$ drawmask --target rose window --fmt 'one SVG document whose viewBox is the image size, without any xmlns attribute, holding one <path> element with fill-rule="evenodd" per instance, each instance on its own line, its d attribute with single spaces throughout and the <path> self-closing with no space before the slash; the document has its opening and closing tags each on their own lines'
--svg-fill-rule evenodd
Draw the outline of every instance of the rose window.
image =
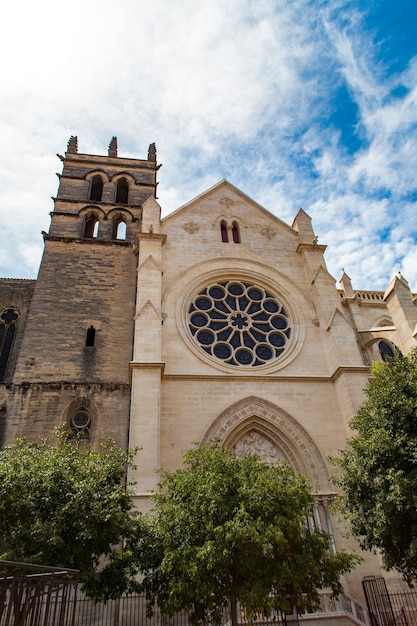
<svg viewBox="0 0 417 626">
<path fill-rule="evenodd" d="M 291 335 L 291 326 L 287 312 L 274 295 L 265 289 L 249 283 L 237 281 L 225 281 L 212 284 L 198 293 L 188 310 L 188 320 L 190 332 L 198 344 L 207 354 L 233 366 L 261 366 L 269 363 L 284 353 Z"/>
</svg>

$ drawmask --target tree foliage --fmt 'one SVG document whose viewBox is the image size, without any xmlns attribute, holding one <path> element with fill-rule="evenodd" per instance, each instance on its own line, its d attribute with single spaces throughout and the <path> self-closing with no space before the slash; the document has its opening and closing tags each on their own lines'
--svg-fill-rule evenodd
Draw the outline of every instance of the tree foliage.
<svg viewBox="0 0 417 626">
<path fill-rule="evenodd" d="M 190 610 L 193 623 L 208 620 L 218 623 L 224 606 L 231 602 L 233 620 L 237 601 L 241 603 L 249 618 L 258 613 L 269 614 L 272 609 L 290 613 L 296 604 L 301 611 L 318 600 L 317 589 L 330 586 L 335 592 L 340 591 L 339 576 L 353 566 L 356 558 L 348 554 L 332 554 L 329 548 L 329 537 L 321 532 L 310 532 L 306 523 L 307 508 L 311 498 L 305 479 L 295 475 L 287 465 L 265 465 L 253 454 L 239 460 L 216 445 L 207 445 L 184 454 L 185 467 L 173 473 L 165 472 L 154 499 L 156 505 L 146 533 L 142 532 L 137 548 L 144 575 L 142 587 L 152 604 L 155 600 L 163 613 L 171 615 L 181 610 Z"/>
<path fill-rule="evenodd" d="M 81 441 L 71 441 L 60 431 L 57 445 L 49 444 L 46 438 L 37 443 L 30 443 L 20 440 L 0 451 L 0 558 L 9 560 L 78 569 L 85 593 L 99 598 L 121 595 L 136 572 L 120 547 L 121 539 L 137 533 L 137 516 L 133 511 L 129 492 L 124 485 L 127 465 L 131 465 L 132 455 L 124 453 L 111 439 L 96 452 Z"/>
<path fill-rule="evenodd" d="M 396 567 L 408 581 L 417 579 L 417 350 L 406 357 L 398 354 L 382 363 L 374 364 L 373 370 L 375 378 L 370 381 L 365 391 L 367 399 L 351 422 L 351 427 L 356 430 L 356 435 L 347 442 L 346 448 L 336 462 L 342 471 L 338 483 L 344 494 L 341 500 L 342 515 L 349 521 L 354 535 L 358 537 L 363 548 L 370 550 L 380 549 L 386 568 Z"/>
</svg>

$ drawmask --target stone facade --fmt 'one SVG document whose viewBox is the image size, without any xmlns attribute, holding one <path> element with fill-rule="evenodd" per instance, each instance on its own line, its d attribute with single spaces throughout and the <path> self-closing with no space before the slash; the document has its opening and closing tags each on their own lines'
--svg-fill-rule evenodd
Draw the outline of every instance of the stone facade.
<svg viewBox="0 0 417 626">
<path fill-rule="evenodd" d="M 124 448 L 140 446 L 134 473 L 137 507 L 147 510 L 159 467 L 174 469 L 181 466 L 183 452 L 195 443 L 217 439 L 237 454 L 254 451 L 266 460 L 284 459 L 308 478 L 315 496 L 311 522 L 332 532 L 336 548 L 353 547 L 327 509 L 334 495 L 328 456 L 342 448 L 349 433 L 349 423 L 363 399 L 363 388 L 370 377 L 370 364 L 397 346 L 404 354 L 417 345 L 417 303 L 404 278 L 396 275 L 385 292 L 354 290 L 344 271 L 338 285 L 327 271 L 323 255 L 326 246 L 318 244 L 309 216 L 300 209 L 290 227 L 224 180 L 164 219 L 156 198 L 156 148 L 151 144 L 146 161 L 117 157 L 117 141 L 113 137 L 107 157 L 79 154 L 76 138 L 69 139 L 49 233 L 44 233 L 45 250 L 37 281 L 0 280 L 0 312 L 16 329 L 9 353 L 3 347 L 0 426 L 3 445 L 21 435 L 32 439 L 49 434 L 63 421 L 95 444 L 110 435 Z M 379 569 L 379 561 L 370 556 L 346 581 L 347 590 L 358 596 L 361 576 Z"/>
</svg>

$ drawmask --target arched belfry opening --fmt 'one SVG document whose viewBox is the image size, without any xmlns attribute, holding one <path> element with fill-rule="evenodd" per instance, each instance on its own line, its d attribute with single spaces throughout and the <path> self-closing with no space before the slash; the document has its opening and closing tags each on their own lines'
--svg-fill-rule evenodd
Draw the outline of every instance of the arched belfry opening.
<svg viewBox="0 0 417 626">
<path fill-rule="evenodd" d="M 314 492 L 329 495 L 334 493 L 325 459 L 309 434 L 292 416 L 275 405 L 265 400 L 252 396 L 235 403 L 218 416 L 206 432 L 203 439 L 203 444 L 216 439 L 224 446 L 239 456 L 248 452 L 255 453 L 267 462 L 283 460 L 288 462 L 295 472 L 302 474 L 307 478 Z"/>
<path fill-rule="evenodd" d="M 100 175 L 95 175 L 97 176 L 94 176 L 91 182 L 90 197 L 90 201 L 95 201 L 99 202 L 102 200 L 103 188 L 103 180 Z"/>
<path fill-rule="evenodd" d="M 117 183 L 116 194 L 116 203 L 125 204 L 129 203 L 128 202 L 129 188 L 128 181 L 124 178 L 120 178 Z"/>
</svg>

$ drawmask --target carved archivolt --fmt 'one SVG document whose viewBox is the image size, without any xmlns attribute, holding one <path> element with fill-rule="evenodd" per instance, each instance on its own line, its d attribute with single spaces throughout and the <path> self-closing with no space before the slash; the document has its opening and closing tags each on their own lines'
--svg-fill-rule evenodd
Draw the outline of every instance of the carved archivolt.
<svg viewBox="0 0 417 626">
<path fill-rule="evenodd" d="M 237 456 L 241 456 L 247 452 L 257 453 L 262 460 L 269 462 L 285 459 L 296 472 L 307 477 L 312 488 L 315 492 L 328 494 L 334 491 L 331 485 L 329 472 L 322 454 L 308 433 L 296 420 L 283 410 L 269 402 L 255 397 L 249 397 L 231 406 L 216 419 L 207 431 L 203 439 L 203 444 L 213 440 L 218 440 L 224 447 L 234 451 Z"/>
</svg>

